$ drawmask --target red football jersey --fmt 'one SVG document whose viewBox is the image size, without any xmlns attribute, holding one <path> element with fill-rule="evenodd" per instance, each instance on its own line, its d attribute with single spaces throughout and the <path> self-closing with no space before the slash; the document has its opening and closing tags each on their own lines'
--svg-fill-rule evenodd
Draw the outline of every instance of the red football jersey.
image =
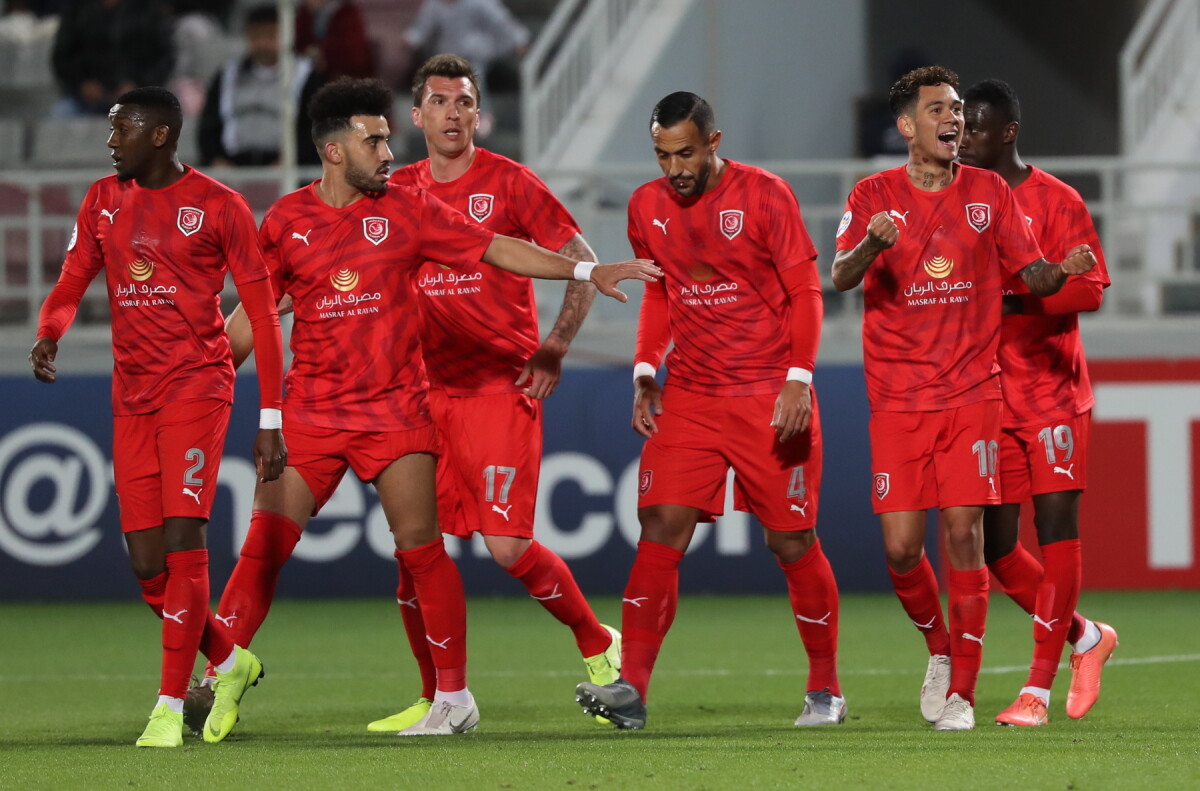
<svg viewBox="0 0 1200 791">
<path fill-rule="evenodd" d="M 671 383 L 694 392 L 725 396 L 777 394 L 784 384 L 791 358 L 790 301 L 779 273 L 800 266 L 817 283 L 816 250 L 805 228 L 796 198 L 784 180 L 760 168 L 725 160 L 727 169 L 716 189 L 694 198 L 681 198 L 664 177 L 644 184 L 632 194 L 628 208 L 628 236 L 636 256 L 654 260 L 666 275 L 645 287 L 664 294 L 674 347 L 666 361 Z"/>
<path fill-rule="evenodd" d="M 416 280 L 423 321 L 421 339 L 429 380 L 457 397 L 522 391 L 514 383 L 527 360 L 541 345 L 532 280 L 473 259 L 461 262 L 455 270 L 431 260 L 424 263 Z M 410 165 L 393 174 L 391 184 L 422 188 L 495 233 L 520 238 L 556 252 L 580 231 L 575 221 L 544 183 L 528 167 L 483 149 L 476 149 L 475 160 L 465 174 L 450 183 L 433 180 L 428 159 Z"/>
<path fill-rule="evenodd" d="M 870 407 L 876 411 L 939 411 L 1001 396 L 996 350 L 999 344 L 1002 286 L 1010 276 L 1043 256 L 1007 184 L 994 172 L 959 165 L 951 186 L 936 192 L 922 192 L 909 182 L 904 165 L 861 180 L 851 192 L 837 235 L 838 250 L 854 249 L 864 237 L 872 215 L 886 211 L 899 230 L 897 244 L 880 254 L 865 272 L 863 333 L 864 363 Z"/>
<path fill-rule="evenodd" d="M 1054 419 L 1073 417 L 1092 409 L 1094 399 L 1085 360 L 1077 312 L 1053 315 L 1010 314 L 1003 317 L 999 357 L 1005 402 L 1004 427 L 1026 426 Z M 1098 282 L 1107 289 L 1110 282 L 1098 234 L 1083 200 L 1076 190 L 1042 170 L 1030 166 L 1030 176 L 1013 191 L 1024 216 L 1049 261 L 1059 262 L 1078 244 L 1089 244 L 1097 258 L 1097 266 L 1081 277 Z M 1022 278 L 1016 277 L 1007 282 L 1006 293 L 1029 293 Z"/>
<path fill-rule="evenodd" d="M 458 268 L 483 256 L 494 235 L 422 190 L 391 186 L 382 194 L 365 196 L 344 208 L 332 208 L 318 197 L 314 184 L 280 198 L 266 214 L 260 235 L 276 294 L 292 295 L 295 319 L 290 343 L 294 358 L 286 378 L 285 408 L 288 418 L 319 427 L 359 431 L 397 431 L 421 427 L 429 422 L 426 392 L 428 384 L 419 344 L 419 320 L 412 279 L 422 262 L 428 259 Z"/>
<path fill-rule="evenodd" d="M 113 175 L 93 183 L 81 205 L 63 266 L 66 273 L 90 280 L 105 269 L 110 304 L 114 363 L 112 403 L 114 416 L 152 413 L 169 402 L 205 398 L 233 402 L 234 368 L 218 299 L 229 270 L 238 286 L 267 278 L 253 216 L 242 195 L 189 167 L 181 179 L 163 189 L 144 189 L 133 180 L 121 181 Z"/>
</svg>

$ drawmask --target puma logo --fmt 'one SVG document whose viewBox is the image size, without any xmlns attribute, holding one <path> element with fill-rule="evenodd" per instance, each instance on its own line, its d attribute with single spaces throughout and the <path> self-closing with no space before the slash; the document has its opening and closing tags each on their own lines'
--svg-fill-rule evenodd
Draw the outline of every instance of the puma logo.
<svg viewBox="0 0 1200 791">
<path fill-rule="evenodd" d="M 547 601 L 563 597 L 559 590 L 559 585 L 556 583 L 550 595 L 542 597 L 531 595 L 532 598 L 539 601 Z"/>
<path fill-rule="evenodd" d="M 1074 464 L 1070 464 L 1066 469 L 1058 466 L 1053 466 L 1053 473 L 1058 474 L 1064 474 L 1074 482 L 1073 471 Z"/>
<path fill-rule="evenodd" d="M 807 503 L 801 505 L 793 504 L 790 505 L 790 510 L 799 512 L 803 518 L 806 516 Z"/>
<path fill-rule="evenodd" d="M 304 242 L 306 246 L 309 246 L 308 236 L 312 233 L 310 228 L 306 233 L 302 235 L 294 231 L 291 238 L 300 240 Z"/>
<path fill-rule="evenodd" d="M 199 495 L 203 490 L 203 486 L 197 491 L 193 492 L 190 488 L 186 487 L 182 487 L 182 493 L 191 497 L 195 499 L 197 505 L 200 505 L 200 499 Z"/>
<path fill-rule="evenodd" d="M 627 598 L 622 599 L 623 603 L 628 603 L 636 607 L 641 608 L 641 602 L 648 600 L 648 597 L 638 597 L 633 599 Z"/>
<path fill-rule="evenodd" d="M 914 620 L 910 621 L 919 629 L 922 630 L 926 630 L 932 628 L 937 621 L 939 617 L 935 616 L 927 623 L 923 624 L 919 623 Z"/>
<path fill-rule="evenodd" d="M 414 609 L 418 609 L 418 598 L 414 596 L 414 597 L 408 600 L 401 599 L 397 598 L 397 602 L 400 606 L 405 607 L 410 607 Z"/>
<path fill-rule="evenodd" d="M 512 507 L 511 503 L 507 508 L 503 509 L 493 503 L 492 507 L 492 511 L 496 512 L 500 514 L 505 518 L 506 522 L 510 521 L 509 520 L 509 512 Z"/>
<path fill-rule="evenodd" d="M 119 208 L 111 211 L 107 210 L 100 210 L 101 217 L 106 217 L 110 220 L 110 225 L 115 222 L 115 214 L 121 210 Z"/>
<path fill-rule="evenodd" d="M 990 476 L 988 478 L 988 484 L 991 490 L 992 494 L 997 494 L 997 489 L 996 489 L 994 477 Z"/>
<path fill-rule="evenodd" d="M 215 614 L 215 618 L 228 628 L 232 628 L 232 621 L 236 619 L 237 617 L 236 613 L 226 617 L 222 617 L 220 614 Z"/>
<path fill-rule="evenodd" d="M 983 636 L 976 636 L 969 633 L 964 633 L 960 636 L 964 639 L 973 641 L 979 643 L 982 647 L 983 643 Z"/>
<path fill-rule="evenodd" d="M 907 219 L 906 219 L 908 212 L 901 213 L 895 210 L 888 210 L 888 216 L 900 221 L 904 223 L 905 226 L 907 226 Z"/>
<path fill-rule="evenodd" d="M 440 642 L 437 641 L 428 635 L 426 635 L 427 641 L 433 645 L 446 651 L 448 644 L 453 637 L 448 637 L 444 640 Z"/>
<path fill-rule="evenodd" d="M 832 610 L 820 618 L 816 619 L 807 618 L 798 614 L 795 616 L 797 620 L 806 623 L 828 626 L 828 619 L 832 614 Z"/>
<path fill-rule="evenodd" d="M 169 613 L 164 610 L 163 615 L 164 620 L 170 620 L 182 625 L 183 623 L 181 616 L 189 611 L 185 609 L 173 614 Z"/>
<path fill-rule="evenodd" d="M 667 233 L 667 225 L 671 219 L 669 218 L 664 221 L 657 219 L 652 220 L 652 225 L 661 229 L 664 235 L 668 234 Z"/>
<path fill-rule="evenodd" d="M 1038 615 L 1034 614 L 1032 617 L 1035 623 L 1044 627 L 1049 631 L 1053 631 L 1053 624 L 1058 622 L 1059 619 L 1053 619 L 1048 622 L 1041 619 Z"/>
</svg>

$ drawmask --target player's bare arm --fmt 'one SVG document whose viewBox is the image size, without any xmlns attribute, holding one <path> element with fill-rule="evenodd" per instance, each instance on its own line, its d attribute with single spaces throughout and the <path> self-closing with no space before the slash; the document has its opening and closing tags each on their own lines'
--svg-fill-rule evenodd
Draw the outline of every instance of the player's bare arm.
<svg viewBox="0 0 1200 791">
<path fill-rule="evenodd" d="M 249 319 L 240 303 L 225 319 L 225 330 L 230 342 L 233 355 L 233 362 L 235 370 L 246 360 L 253 349 L 253 337 Z M 277 312 L 281 317 L 292 312 L 293 308 L 292 297 L 288 294 L 284 294 L 277 305 Z"/>
<path fill-rule="evenodd" d="M 484 262 L 524 276 L 555 280 L 575 280 L 576 262 L 564 256 L 544 249 L 525 241 L 497 234 L 481 258 Z M 652 262 L 641 258 L 618 263 L 592 265 L 589 279 L 599 292 L 622 302 L 628 302 L 628 296 L 616 288 L 616 284 L 623 280 L 632 279 L 653 283 L 664 273 Z"/>
<path fill-rule="evenodd" d="M 1095 255 L 1087 244 L 1075 247 L 1060 264 L 1050 263 L 1041 258 L 1020 270 L 1020 274 L 1026 285 L 1033 294 L 1043 297 L 1052 295 L 1060 290 L 1069 275 L 1081 275 L 1091 270 L 1097 263 Z"/>
<path fill-rule="evenodd" d="M 57 342 L 48 337 L 42 337 L 37 340 L 33 346 L 29 357 L 34 375 L 37 380 L 45 383 L 52 384 L 56 382 L 56 368 L 53 363 L 56 358 L 58 347 Z"/>
<path fill-rule="evenodd" d="M 787 381 L 776 400 L 771 425 L 775 428 L 778 440 L 784 443 L 807 430 L 811 422 L 812 406 L 810 385 L 799 381 Z"/>
<path fill-rule="evenodd" d="M 634 384 L 635 391 L 633 408 L 632 427 L 635 431 L 644 437 L 649 438 L 658 431 L 655 418 L 663 413 L 662 398 L 662 388 L 654 376 L 644 375 L 636 378 Z"/>
<path fill-rule="evenodd" d="M 515 384 L 521 386 L 529 383 L 523 393 L 531 398 L 544 399 L 552 394 L 561 378 L 562 360 L 588 312 L 594 300 L 596 289 L 590 282 L 572 281 L 566 287 L 563 302 L 554 326 L 539 349 L 535 351 L 527 361 Z M 580 234 L 576 234 L 559 250 L 559 254 L 574 261 L 597 261 L 595 253 Z"/>
<path fill-rule="evenodd" d="M 838 252 L 835 256 L 832 271 L 832 278 L 835 288 L 842 292 L 855 288 L 861 283 L 866 271 L 878 255 L 895 244 L 899 236 L 899 229 L 885 212 L 879 212 L 872 217 L 863 240 L 854 249 Z"/>
</svg>

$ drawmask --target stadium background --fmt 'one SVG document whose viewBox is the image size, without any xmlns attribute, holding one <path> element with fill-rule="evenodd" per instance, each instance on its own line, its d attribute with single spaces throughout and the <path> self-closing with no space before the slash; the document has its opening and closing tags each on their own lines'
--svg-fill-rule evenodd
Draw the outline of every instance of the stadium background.
<svg viewBox="0 0 1200 791">
<path fill-rule="evenodd" d="M 1114 283 L 1101 312 L 1082 321 L 1098 395 L 1089 491 L 1081 512 L 1087 588 L 1200 588 L 1196 554 L 1200 465 L 1200 265 L 1195 246 L 1200 144 L 1193 119 L 1200 87 L 1190 83 L 1200 45 L 1200 3 L 1191 0 L 1091 3 L 1018 4 L 981 0 L 960 3 L 796 0 L 661 0 L 657 2 L 515 2 L 546 35 L 527 57 L 523 107 L 497 97 L 497 113 L 526 118 L 523 132 L 482 144 L 525 158 L 565 200 L 604 261 L 625 257 L 624 202 L 634 186 L 657 175 L 644 130 L 649 107 L 669 90 L 692 89 L 713 101 L 729 158 L 767 166 L 788 178 L 800 198 L 827 282 L 834 226 L 853 180 L 901 161 L 885 152 L 865 159 L 875 111 L 899 64 L 937 61 L 958 70 L 964 84 L 998 75 L 1015 85 L 1023 104 L 1022 156 L 1074 184 L 1088 199 L 1102 231 Z M 79 199 L 90 182 L 107 172 L 103 140 L 93 128 L 25 120 L 19 158 L 6 150 L 0 182 L 0 311 L 0 600 L 126 598 L 137 592 L 127 573 L 111 487 L 107 314 L 103 289 L 93 288 L 61 350 L 59 383 L 49 388 L 32 381 L 26 361 L 37 306 L 53 282 Z M 548 404 L 539 529 L 541 539 L 569 560 L 586 593 L 618 593 L 631 563 L 637 528 L 633 505 L 638 438 L 628 429 L 629 363 L 637 306 L 636 287 L 630 305 L 599 301 L 575 344 L 563 383 Z M 827 444 L 819 530 L 844 590 L 888 590 L 875 517 L 870 514 L 866 410 L 858 332 L 860 299 L 827 290 L 827 316 L 817 377 Z M 382 595 L 395 586 L 389 539 L 371 489 L 350 478 L 309 531 L 280 582 L 284 596 Z M 753 520 L 739 513 L 699 535 L 681 576 L 684 592 L 782 592 Z M 226 578 L 246 526 L 254 478 L 246 454 L 253 425 L 253 379 L 243 375 L 209 538 L 216 581 Z M 613 10 L 610 39 L 565 102 L 536 101 L 598 6 Z M 469 592 L 516 594 L 513 584 L 477 547 L 455 547 Z M 260 214 L 295 172 L 249 169 L 212 173 L 245 190 Z M 393 118 L 401 160 L 419 155 L 401 92 Z M 556 309 L 561 286 L 539 287 L 544 326 Z M 548 132 L 529 118 L 553 118 L 561 123 Z"/>
</svg>

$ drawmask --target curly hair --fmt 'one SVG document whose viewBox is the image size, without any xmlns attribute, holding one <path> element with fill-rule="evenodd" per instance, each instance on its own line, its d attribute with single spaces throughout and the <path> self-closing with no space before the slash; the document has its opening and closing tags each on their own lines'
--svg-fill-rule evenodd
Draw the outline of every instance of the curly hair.
<svg viewBox="0 0 1200 791">
<path fill-rule="evenodd" d="M 331 134 L 351 128 L 351 118 L 358 115 L 375 116 L 387 116 L 392 109 L 393 99 L 391 92 L 384 83 L 376 79 L 357 79 L 342 77 L 320 88 L 313 96 L 308 105 L 308 112 L 312 122 L 311 133 L 314 144 L 320 147 Z"/>
<path fill-rule="evenodd" d="M 481 100 L 478 82 L 478 74 L 469 62 L 460 56 L 448 53 L 433 55 L 415 73 L 412 84 L 413 106 L 418 108 L 422 104 L 425 86 L 430 77 L 441 77 L 453 79 L 466 77 L 470 82 L 474 91 L 477 103 Z"/>
<path fill-rule="evenodd" d="M 894 83 L 889 92 L 889 105 L 894 117 L 898 118 L 910 112 L 919 95 L 921 86 L 949 85 L 957 91 L 959 84 L 958 74 L 944 67 L 935 65 L 915 69 L 904 75 Z"/>
<path fill-rule="evenodd" d="M 967 89 L 963 95 L 964 103 L 976 102 L 990 105 L 1005 123 L 1015 122 L 1020 123 L 1021 117 L 1020 105 L 1016 93 L 1007 82 L 997 79 L 988 79 L 976 83 Z"/>
</svg>

